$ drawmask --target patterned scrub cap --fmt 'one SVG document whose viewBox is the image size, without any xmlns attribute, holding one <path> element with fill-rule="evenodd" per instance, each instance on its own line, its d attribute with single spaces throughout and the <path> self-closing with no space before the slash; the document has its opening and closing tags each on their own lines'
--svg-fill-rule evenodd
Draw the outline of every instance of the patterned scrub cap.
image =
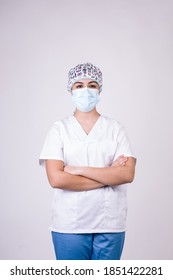
<svg viewBox="0 0 173 280">
<path fill-rule="evenodd" d="M 70 70 L 68 74 L 68 81 L 67 90 L 70 91 L 71 91 L 73 84 L 78 81 L 82 79 L 91 79 L 95 81 L 99 84 L 100 88 L 100 93 L 102 89 L 102 73 L 99 68 L 90 63 L 85 63 L 83 64 L 79 64 L 75 67 Z"/>
</svg>

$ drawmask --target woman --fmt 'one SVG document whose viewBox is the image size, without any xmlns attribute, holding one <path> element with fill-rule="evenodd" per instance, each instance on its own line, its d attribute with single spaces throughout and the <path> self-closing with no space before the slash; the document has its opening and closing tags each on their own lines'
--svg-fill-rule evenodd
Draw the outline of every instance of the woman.
<svg viewBox="0 0 173 280">
<path fill-rule="evenodd" d="M 52 224 L 51 228 L 56 257 L 59 260 L 90 260 L 113 260 L 120 259 L 122 252 L 125 237 L 127 205 L 126 202 L 126 184 L 132 182 L 134 178 L 135 166 L 135 159 L 132 153 L 126 132 L 119 122 L 99 114 L 95 108 L 100 98 L 100 93 L 102 89 L 102 74 L 99 68 L 90 63 L 80 64 L 70 70 L 68 78 L 68 90 L 71 94 L 75 109 L 74 115 L 54 123 L 47 136 L 40 157 L 40 164 L 46 167 L 47 176 L 51 186 L 54 188 L 54 196 L 52 210 Z"/>
</svg>

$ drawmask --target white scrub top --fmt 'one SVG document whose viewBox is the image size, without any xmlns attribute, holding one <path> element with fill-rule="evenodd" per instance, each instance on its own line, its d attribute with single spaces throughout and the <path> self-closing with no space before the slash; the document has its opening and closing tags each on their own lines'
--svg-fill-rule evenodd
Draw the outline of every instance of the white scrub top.
<svg viewBox="0 0 173 280">
<path fill-rule="evenodd" d="M 45 160 L 48 159 L 60 160 L 64 161 L 64 165 L 99 167 L 109 167 L 116 158 L 123 154 L 129 157 L 134 157 L 132 153 L 129 141 L 125 129 L 120 123 L 113 119 L 100 115 L 98 119 L 89 134 L 85 132 L 75 117 L 71 116 L 59 121 L 55 122 L 48 133 L 40 156 L 40 165 L 45 166 Z M 86 191 L 73 191 L 58 189 L 54 189 L 54 194 L 52 206 L 52 224 L 50 230 L 63 233 L 80 233 L 113 232 L 121 232 L 126 230 L 126 216 L 127 210 L 126 191 L 126 185 L 120 185 L 118 186 L 107 186 L 99 189 Z"/>
</svg>

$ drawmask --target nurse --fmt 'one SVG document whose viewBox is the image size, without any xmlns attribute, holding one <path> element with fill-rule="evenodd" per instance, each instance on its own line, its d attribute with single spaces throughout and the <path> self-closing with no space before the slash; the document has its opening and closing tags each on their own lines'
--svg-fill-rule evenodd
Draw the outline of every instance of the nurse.
<svg viewBox="0 0 173 280">
<path fill-rule="evenodd" d="M 76 66 L 69 71 L 68 80 L 68 90 L 75 108 L 74 114 L 54 123 L 47 134 L 43 148 L 40 157 L 40 165 L 45 166 L 49 182 L 54 190 L 54 194 L 52 206 L 52 223 L 50 228 L 55 251 L 56 259 L 61 260 L 117 260 L 121 258 L 125 238 L 127 206 L 127 184 L 133 182 L 135 171 L 135 158 L 132 152 L 125 128 L 116 120 L 103 116 L 96 110 L 96 106 L 100 99 L 102 88 L 102 74 L 99 68 L 90 63 L 84 63 Z"/>
</svg>

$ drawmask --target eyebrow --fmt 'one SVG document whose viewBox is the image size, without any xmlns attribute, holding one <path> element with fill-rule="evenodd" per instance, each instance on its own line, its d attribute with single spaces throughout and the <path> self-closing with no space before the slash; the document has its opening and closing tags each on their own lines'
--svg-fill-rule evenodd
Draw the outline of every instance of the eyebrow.
<svg viewBox="0 0 173 280">
<path fill-rule="evenodd" d="M 89 84 L 92 83 L 94 83 L 99 84 L 95 81 L 90 81 Z"/>
<path fill-rule="evenodd" d="M 88 84 L 94 83 L 99 84 L 95 81 L 90 81 Z M 83 82 L 77 82 L 74 84 L 83 84 Z"/>
</svg>

